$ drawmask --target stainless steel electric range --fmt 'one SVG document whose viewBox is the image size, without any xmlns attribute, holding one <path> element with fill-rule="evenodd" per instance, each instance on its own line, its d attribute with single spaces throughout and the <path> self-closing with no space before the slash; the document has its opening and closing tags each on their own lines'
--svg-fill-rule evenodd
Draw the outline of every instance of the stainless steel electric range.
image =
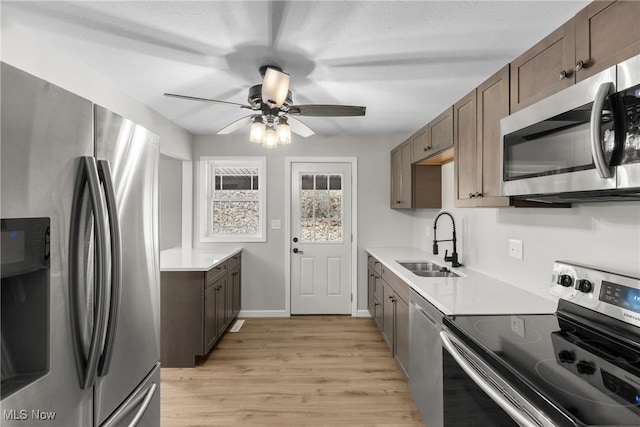
<svg viewBox="0 0 640 427">
<path fill-rule="evenodd" d="M 526 315 L 453 316 L 445 319 L 442 332 L 444 373 L 443 380 L 445 427 L 462 426 L 640 426 L 640 278 L 601 270 L 569 262 L 555 262 L 550 292 L 560 298 L 556 314 Z"/>
</svg>

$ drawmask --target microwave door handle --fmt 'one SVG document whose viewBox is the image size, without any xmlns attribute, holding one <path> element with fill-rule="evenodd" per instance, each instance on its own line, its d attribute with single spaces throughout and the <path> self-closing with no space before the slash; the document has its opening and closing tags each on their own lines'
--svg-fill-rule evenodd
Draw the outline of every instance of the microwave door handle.
<svg viewBox="0 0 640 427">
<path fill-rule="evenodd" d="M 612 89 L 614 83 L 608 82 L 600 85 L 595 97 L 592 108 L 590 120 L 591 146 L 591 151 L 593 160 L 600 177 L 604 179 L 613 177 L 605 159 L 603 145 L 600 140 L 601 130 L 602 110 L 607 97 Z"/>
<path fill-rule="evenodd" d="M 445 331 L 441 331 L 440 335 L 443 345 L 458 364 L 471 379 L 475 383 L 501 408 L 522 427 L 540 427 L 535 423 L 516 407 L 505 397 L 494 389 L 494 387 L 485 380 L 480 375 L 463 356 L 458 353 L 451 340 L 450 334 Z"/>
</svg>

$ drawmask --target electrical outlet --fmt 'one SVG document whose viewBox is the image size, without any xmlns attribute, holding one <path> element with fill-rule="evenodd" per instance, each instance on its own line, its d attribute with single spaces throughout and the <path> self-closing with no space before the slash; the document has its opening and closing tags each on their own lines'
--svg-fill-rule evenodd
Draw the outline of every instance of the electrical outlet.
<svg viewBox="0 0 640 427">
<path fill-rule="evenodd" d="M 509 253 L 510 257 L 511 257 L 522 260 L 523 258 L 523 241 L 519 240 L 511 239 L 509 241 Z"/>
<path fill-rule="evenodd" d="M 519 317 L 515 316 L 511 316 L 510 319 L 511 331 L 522 338 L 526 338 L 525 329 L 525 323 L 523 319 Z"/>
</svg>

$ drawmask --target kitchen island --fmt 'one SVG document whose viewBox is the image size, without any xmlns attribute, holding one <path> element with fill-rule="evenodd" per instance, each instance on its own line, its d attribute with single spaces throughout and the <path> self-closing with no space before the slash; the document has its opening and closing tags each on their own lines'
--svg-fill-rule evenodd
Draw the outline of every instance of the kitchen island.
<svg viewBox="0 0 640 427">
<path fill-rule="evenodd" d="M 160 260 L 161 268 L 161 362 L 163 367 L 194 367 L 198 356 L 206 356 L 220 339 L 239 313 L 241 304 L 241 248 L 226 252 L 215 252 L 189 248 L 173 248 L 161 252 Z"/>
</svg>

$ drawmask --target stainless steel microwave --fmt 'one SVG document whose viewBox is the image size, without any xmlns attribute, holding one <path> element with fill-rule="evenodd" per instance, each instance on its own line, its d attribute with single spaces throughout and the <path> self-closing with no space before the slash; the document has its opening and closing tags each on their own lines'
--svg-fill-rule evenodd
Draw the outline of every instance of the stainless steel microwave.
<svg viewBox="0 0 640 427">
<path fill-rule="evenodd" d="M 528 200 L 551 202 L 605 201 L 618 200 L 640 200 L 640 55 L 597 74 L 501 120 L 501 157 L 502 195 Z"/>
</svg>

